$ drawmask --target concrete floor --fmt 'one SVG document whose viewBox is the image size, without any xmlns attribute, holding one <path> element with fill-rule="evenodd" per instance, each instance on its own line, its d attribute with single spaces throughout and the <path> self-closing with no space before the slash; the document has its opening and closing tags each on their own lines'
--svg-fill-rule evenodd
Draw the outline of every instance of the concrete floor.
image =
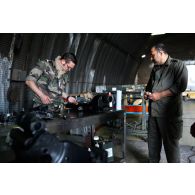
<svg viewBox="0 0 195 195">
<path fill-rule="evenodd" d="M 190 100 L 192 101 L 188 100 L 190 101 L 183 101 L 183 123 L 184 121 L 183 128 L 184 126 L 183 131 L 183 136 L 180 141 L 180 144 L 184 145 L 195 146 L 195 138 L 192 137 L 190 133 L 190 129 L 191 125 L 195 122 L 195 100 Z"/>
<path fill-rule="evenodd" d="M 136 139 L 131 137 L 127 142 L 126 149 L 126 162 L 129 163 L 147 163 L 148 161 L 148 147 L 147 142 L 143 141 L 145 140 Z M 190 163 L 188 162 L 194 163 L 195 161 L 195 147 L 186 145 L 180 145 L 181 161 L 181 163 Z M 160 163 L 165 163 L 167 162 L 164 150 L 162 147 L 161 155 L 161 159 Z"/>
<path fill-rule="evenodd" d="M 195 122 L 195 101 L 193 100 L 188 100 L 190 101 L 183 102 L 183 123 L 184 121 L 183 130 L 183 135 L 180 141 L 181 163 L 195 162 L 195 148 L 192 146 L 195 146 L 195 138 L 192 137 L 190 133 L 190 129 L 191 125 Z M 127 152 L 126 162 L 133 163 L 144 163 L 148 162 L 148 146 L 146 141 L 137 137 L 132 136 L 128 136 L 127 139 L 126 153 Z M 165 154 L 164 149 L 162 149 L 161 156 L 161 161 L 162 163 L 167 162 Z M 144 132 L 143 135 L 146 136 L 146 132 Z M 128 133 L 128 129 L 126 134 L 131 134 L 129 133 Z M 135 120 L 135 117 L 134 119 L 131 120 Z"/>
</svg>

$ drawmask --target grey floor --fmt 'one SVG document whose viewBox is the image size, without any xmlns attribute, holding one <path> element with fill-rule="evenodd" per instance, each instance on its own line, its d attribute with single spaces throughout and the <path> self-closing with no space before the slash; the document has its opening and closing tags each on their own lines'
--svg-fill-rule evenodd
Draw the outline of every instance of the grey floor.
<svg viewBox="0 0 195 195">
<path fill-rule="evenodd" d="M 184 102 L 183 100 L 183 119 L 184 125 L 183 123 L 184 128 L 183 131 L 183 135 L 180 141 L 180 144 L 185 145 L 195 146 L 195 138 L 192 137 L 190 133 L 190 129 L 191 125 L 195 122 L 195 100 L 190 100 L 192 101 L 188 101 Z"/>
<path fill-rule="evenodd" d="M 133 138 L 134 139 L 130 138 L 131 139 L 127 141 L 126 150 L 126 162 L 129 163 L 147 163 L 148 161 L 148 146 L 146 141 L 137 139 Z M 186 145 L 180 145 L 181 163 L 194 163 L 195 161 L 195 147 Z M 161 159 L 160 163 L 165 163 L 167 162 L 164 150 L 162 147 L 161 155 Z"/>
<path fill-rule="evenodd" d="M 192 137 L 190 133 L 190 129 L 191 125 L 195 122 L 195 100 L 194 100 L 183 102 L 183 123 L 184 121 L 183 130 L 183 135 L 180 141 L 180 145 L 181 161 L 183 163 L 195 162 L 195 138 Z M 133 163 L 144 163 L 148 162 L 148 149 L 147 142 L 142 139 L 139 138 L 139 135 L 138 137 L 132 136 L 128 136 L 127 139 L 126 154 L 127 152 L 126 158 L 126 162 Z M 161 163 L 163 163 L 167 162 L 165 154 L 164 149 L 162 149 L 161 156 Z"/>
</svg>

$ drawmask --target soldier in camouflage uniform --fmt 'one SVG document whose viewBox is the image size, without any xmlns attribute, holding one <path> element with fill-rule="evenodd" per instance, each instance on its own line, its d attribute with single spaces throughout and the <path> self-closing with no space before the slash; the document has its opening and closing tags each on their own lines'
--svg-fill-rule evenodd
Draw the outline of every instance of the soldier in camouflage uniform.
<svg viewBox="0 0 195 195">
<path fill-rule="evenodd" d="M 33 99 L 34 104 L 33 105 L 34 108 L 39 106 L 42 105 L 48 105 L 51 109 L 55 102 L 56 101 L 58 101 L 60 97 L 67 98 L 67 101 L 71 103 L 75 103 L 76 101 L 74 97 L 70 97 L 65 93 L 65 89 L 68 79 L 68 72 L 76 66 L 77 60 L 75 55 L 71 53 L 65 53 L 61 56 L 56 57 L 55 61 L 43 60 L 39 60 L 35 67 L 32 69 L 26 79 L 26 83 L 29 88 L 33 91 L 35 95 Z"/>
</svg>

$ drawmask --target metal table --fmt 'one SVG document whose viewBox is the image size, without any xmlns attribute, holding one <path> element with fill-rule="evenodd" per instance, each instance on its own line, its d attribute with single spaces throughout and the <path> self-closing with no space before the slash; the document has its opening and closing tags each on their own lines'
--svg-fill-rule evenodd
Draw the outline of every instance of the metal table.
<svg viewBox="0 0 195 195">
<path fill-rule="evenodd" d="M 73 112 L 71 114 L 71 112 L 66 115 L 66 119 L 60 118 L 56 118 L 52 120 L 48 121 L 47 120 L 46 126 L 48 130 L 51 130 L 56 133 L 66 133 L 68 130 L 81 127 L 92 125 L 96 127 L 96 126 L 104 124 L 108 121 L 119 119 L 122 119 L 123 123 L 123 147 L 122 155 L 123 153 L 123 158 L 125 161 L 126 151 L 126 115 L 125 115 L 123 110 L 117 110 L 119 111 L 114 110 L 112 111 L 110 111 L 101 113 L 91 114 L 93 113 Z"/>
</svg>

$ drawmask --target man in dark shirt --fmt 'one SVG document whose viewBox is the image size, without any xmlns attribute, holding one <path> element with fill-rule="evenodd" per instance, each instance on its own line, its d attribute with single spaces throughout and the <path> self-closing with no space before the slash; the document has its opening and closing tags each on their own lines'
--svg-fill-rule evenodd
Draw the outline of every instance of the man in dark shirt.
<svg viewBox="0 0 195 195">
<path fill-rule="evenodd" d="M 171 58 L 168 54 L 164 44 L 157 44 L 151 48 L 151 60 L 155 63 L 153 68 L 144 94 L 144 98 L 149 100 L 149 109 L 148 132 L 149 162 L 153 162 L 156 163 L 160 161 L 160 156 L 162 144 L 163 143 L 166 155 L 167 162 L 180 162 L 179 140 L 182 136 L 183 124 L 182 115 L 183 111 L 182 106 L 182 92 L 187 88 L 188 74 L 187 69 L 183 62 L 179 60 Z"/>
</svg>

